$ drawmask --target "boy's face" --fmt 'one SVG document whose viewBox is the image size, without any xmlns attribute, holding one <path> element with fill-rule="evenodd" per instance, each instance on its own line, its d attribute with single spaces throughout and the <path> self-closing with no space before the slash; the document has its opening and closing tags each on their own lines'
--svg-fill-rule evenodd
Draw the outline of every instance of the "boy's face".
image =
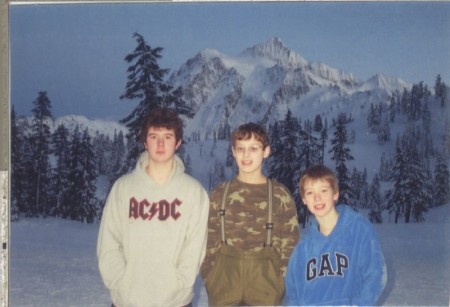
<svg viewBox="0 0 450 307">
<path fill-rule="evenodd" d="M 238 166 L 240 173 L 253 174 L 259 175 L 262 171 L 262 166 L 263 160 L 269 156 L 270 152 L 270 147 L 263 148 L 263 144 L 252 136 L 249 140 L 237 140 L 232 148 L 232 152 Z"/>
<path fill-rule="evenodd" d="M 146 140 L 144 144 L 147 151 L 150 157 L 153 161 L 162 163 L 172 159 L 174 155 L 176 150 L 181 144 L 181 140 L 176 141 L 175 132 L 166 128 L 160 128 L 150 127 L 148 130 Z"/>
<path fill-rule="evenodd" d="M 305 203 L 308 209 L 316 218 L 325 217 L 331 213 L 335 213 L 335 204 L 337 201 L 339 196 L 339 192 L 334 191 L 332 187 L 328 181 L 319 179 L 320 180 L 310 180 L 305 182 L 304 191 L 304 196 L 302 197 L 303 203 Z"/>
</svg>

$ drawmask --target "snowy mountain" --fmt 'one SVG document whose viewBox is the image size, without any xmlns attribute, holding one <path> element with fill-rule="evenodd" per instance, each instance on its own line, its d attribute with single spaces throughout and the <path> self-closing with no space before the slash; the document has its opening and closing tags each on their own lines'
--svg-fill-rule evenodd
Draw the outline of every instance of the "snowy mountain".
<svg viewBox="0 0 450 307">
<path fill-rule="evenodd" d="M 322 63 L 310 63 L 297 53 L 289 48 L 278 38 L 271 38 L 265 43 L 258 44 L 245 50 L 236 56 L 226 55 L 216 50 L 208 49 L 202 50 L 186 62 L 170 76 L 169 81 L 175 87 L 181 86 L 185 91 L 184 98 L 196 112 L 196 116 L 188 122 L 186 135 L 203 131 L 206 126 L 212 132 L 226 126 L 233 128 L 246 121 L 253 121 L 267 124 L 283 118 L 289 108 L 299 118 L 311 118 L 325 109 L 325 113 L 335 116 L 338 112 L 350 112 L 367 108 L 370 103 L 389 102 L 389 98 L 394 92 L 402 93 L 404 89 L 411 89 L 410 85 L 397 78 L 377 74 L 365 82 L 361 82 L 351 74 L 339 70 Z M 333 112 L 329 111 L 333 105 Z"/>
</svg>

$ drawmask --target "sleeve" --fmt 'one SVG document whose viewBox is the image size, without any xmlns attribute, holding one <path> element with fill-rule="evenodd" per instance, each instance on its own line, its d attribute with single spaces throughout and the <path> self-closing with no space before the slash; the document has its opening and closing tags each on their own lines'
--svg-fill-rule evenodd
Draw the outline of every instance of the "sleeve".
<svg viewBox="0 0 450 307">
<path fill-rule="evenodd" d="M 295 276 L 300 272 L 296 272 L 298 257 L 298 249 L 296 248 L 293 252 L 288 264 L 285 280 L 286 296 L 286 300 L 287 306 L 296 306 L 300 305 L 300 301 L 298 296 L 296 280 Z"/>
<path fill-rule="evenodd" d="M 274 246 L 279 249 L 281 260 L 281 271 L 284 277 L 290 256 L 299 240 L 299 227 L 296 207 L 293 199 L 287 188 L 281 186 L 278 192 L 274 195 L 274 199 L 278 198 L 280 203 L 278 220 L 279 228 L 275 224 L 274 239 Z"/>
<path fill-rule="evenodd" d="M 363 245 L 360 250 L 367 253 L 360 264 L 359 270 L 362 270 L 362 289 L 354 299 L 352 303 L 360 306 L 364 305 L 369 306 L 374 306 L 382 291 L 386 282 L 386 267 L 380 244 L 375 230 L 370 223 L 369 225 L 369 229 L 366 240 L 363 241 Z"/>
<path fill-rule="evenodd" d="M 202 266 L 201 271 L 202 276 L 205 281 L 214 264 L 215 256 L 219 248 L 221 240 L 219 209 L 220 211 L 220 204 L 218 200 L 220 195 L 219 188 L 215 188 L 211 194 L 210 199 L 210 204 L 208 224 L 208 235 L 206 253 Z"/>
<path fill-rule="evenodd" d="M 123 243 L 120 207 L 121 207 L 120 200 L 119 186 L 116 181 L 108 197 L 104 208 L 100 225 L 97 243 L 97 255 L 100 273 L 106 287 L 111 290 L 117 288 L 125 272 L 126 261 L 125 260 L 123 250 Z"/>
</svg>

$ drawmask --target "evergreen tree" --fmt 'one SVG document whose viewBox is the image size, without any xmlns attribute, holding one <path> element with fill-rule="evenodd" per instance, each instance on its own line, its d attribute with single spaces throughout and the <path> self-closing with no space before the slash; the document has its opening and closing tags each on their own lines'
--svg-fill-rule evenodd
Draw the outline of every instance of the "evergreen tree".
<svg viewBox="0 0 450 307">
<path fill-rule="evenodd" d="M 429 108 L 427 100 L 423 105 L 422 118 L 422 129 L 424 137 L 423 138 L 423 147 L 422 145 L 423 151 L 423 155 L 426 159 L 427 158 L 431 157 L 434 153 L 433 152 L 433 140 L 431 130 L 431 118 L 432 116 Z"/>
<path fill-rule="evenodd" d="M 326 124 L 325 124 L 323 129 L 320 134 L 321 146 L 321 150 L 322 152 L 320 164 L 322 164 L 324 163 L 325 151 L 326 146 L 326 142 L 328 138 L 328 129 Z M 325 121 L 326 123 L 326 120 Z"/>
<path fill-rule="evenodd" d="M 434 200 L 436 205 L 440 205 L 445 203 L 450 200 L 450 173 L 448 167 L 448 159 L 446 159 L 444 155 L 438 153 L 435 166 L 434 175 Z"/>
<path fill-rule="evenodd" d="M 19 218 L 20 207 L 20 203 L 27 202 L 23 197 L 25 191 L 27 174 L 26 173 L 26 167 L 24 163 L 23 158 L 24 157 L 21 153 L 21 144 L 23 144 L 23 137 L 20 132 L 17 126 L 16 117 L 14 106 L 12 106 L 11 117 L 11 163 L 11 186 L 10 191 L 11 195 L 10 216 L 11 221 L 17 221 Z"/>
<path fill-rule="evenodd" d="M 361 172 L 354 168 L 353 168 L 350 179 L 351 187 L 352 193 L 353 191 L 354 203 L 355 207 L 368 208 L 369 205 L 368 200 L 368 196 L 369 188 L 367 182 L 367 170 L 365 169 Z"/>
<path fill-rule="evenodd" d="M 336 169 L 336 176 L 339 182 L 340 193 L 339 202 L 348 204 L 353 206 L 353 197 L 352 192 L 350 186 L 350 181 L 349 172 L 347 167 L 346 162 L 354 159 L 350 152 L 350 149 L 347 145 L 347 132 L 346 125 L 347 123 L 345 114 L 341 113 L 338 117 L 337 124 L 331 143 L 332 147 L 329 151 L 332 155 L 331 159 L 335 161 Z"/>
<path fill-rule="evenodd" d="M 408 189 L 407 200 L 405 206 L 405 210 L 404 214 L 405 218 L 405 223 L 409 223 L 412 217 L 415 222 L 420 222 L 424 221 L 423 213 L 428 212 L 428 201 L 430 198 L 428 191 L 426 188 L 426 180 L 425 173 L 418 154 L 418 150 L 414 147 L 407 148 L 406 178 Z"/>
<path fill-rule="evenodd" d="M 104 134 L 99 134 L 101 133 L 97 132 L 93 140 L 93 146 L 97 163 L 97 171 L 99 175 L 110 175 L 113 171 L 116 161 L 113 156 L 116 156 L 116 152 L 114 148 L 111 140 L 109 136 Z M 116 137 L 117 132 L 114 130 Z"/>
<path fill-rule="evenodd" d="M 50 150 L 51 134 L 49 125 L 52 118 L 50 109 L 51 107 L 51 103 L 47 96 L 47 92 L 41 91 L 38 95 L 37 99 L 33 101 L 34 107 L 32 110 L 33 117 L 31 139 L 33 163 L 33 168 L 29 170 L 33 179 L 32 186 L 34 193 L 32 200 L 33 205 L 31 214 L 34 216 L 44 215 L 48 204 L 49 198 L 50 169 L 50 164 L 49 160 Z"/>
<path fill-rule="evenodd" d="M 389 120 L 392 124 L 395 121 L 397 108 L 397 104 L 394 94 L 391 98 L 390 102 L 389 113 Z"/>
<path fill-rule="evenodd" d="M 194 113 L 181 98 L 183 93 L 180 88 L 175 90 L 164 82 L 164 78 L 169 70 L 160 68 L 157 61 L 161 58 L 162 47 L 153 48 L 149 46 L 142 35 L 135 33 L 133 35 L 137 42 L 137 46 L 134 51 L 125 57 L 125 61 L 130 65 L 127 71 L 128 75 L 125 93 L 119 97 L 123 99 L 139 100 L 139 104 L 129 115 L 120 121 L 126 124 L 129 131 L 127 135 L 128 142 L 131 146 L 128 152 L 127 165 L 123 171 L 126 172 L 134 167 L 139 155 L 143 150 L 143 145 L 140 139 L 140 130 L 145 119 L 152 110 L 158 107 L 173 108 L 180 114 L 192 117 Z"/>
<path fill-rule="evenodd" d="M 83 185 L 82 180 L 83 180 L 82 173 L 81 163 L 82 159 L 81 148 L 81 136 L 78 125 L 76 125 L 72 133 L 72 139 L 70 143 L 69 168 L 67 194 L 64 195 L 64 200 L 61 207 L 61 217 L 65 219 L 77 220 L 77 216 L 78 212 L 76 206 L 79 206 L 81 203 L 81 190 Z"/>
<path fill-rule="evenodd" d="M 370 209 L 369 216 L 369 220 L 374 223 L 381 223 L 383 222 L 382 215 L 382 199 L 380 189 L 380 179 L 378 175 L 375 175 L 375 176 L 370 187 L 368 200 L 368 204 Z"/>
<path fill-rule="evenodd" d="M 78 207 L 78 212 L 76 220 L 88 223 L 93 223 L 95 219 L 97 211 L 98 201 L 96 197 L 96 182 L 97 176 L 95 164 L 95 156 L 90 136 L 87 129 L 85 129 L 81 140 L 81 158 L 80 164 L 82 172 L 82 182 L 80 199 L 82 200 Z"/>
<path fill-rule="evenodd" d="M 389 179 L 394 182 L 393 189 L 387 193 L 387 198 L 389 199 L 390 203 L 388 207 L 390 213 L 394 212 L 395 216 L 395 223 L 398 223 L 400 218 L 403 214 L 405 204 L 407 200 L 408 188 L 408 183 L 406 179 L 406 166 L 407 162 L 404 155 L 402 148 L 400 147 L 400 143 L 399 138 L 397 141 L 396 152 L 394 160 L 395 160 L 390 174 Z"/>
<path fill-rule="evenodd" d="M 438 74 L 436 79 L 435 86 L 435 94 L 441 103 L 441 106 L 444 107 L 447 100 L 447 87 L 445 83 L 445 82 L 442 81 L 440 74 Z"/>
<path fill-rule="evenodd" d="M 98 201 L 95 195 L 96 191 L 96 179 L 97 177 L 95 163 L 95 157 L 90 136 L 86 128 L 81 136 L 78 125 L 74 130 L 70 150 L 70 161 L 69 184 L 68 192 L 70 196 L 64 204 L 63 217 L 69 219 L 89 223 L 94 222 L 97 211 Z"/>
<path fill-rule="evenodd" d="M 55 158 L 55 166 L 52 171 L 51 182 L 52 182 L 50 191 L 51 197 L 50 205 L 47 212 L 50 216 L 56 216 L 61 217 L 63 208 L 63 201 L 70 198 L 70 196 L 66 195 L 69 183 L 69 156 L 70 152 L 69 131 L 63 124 L 60 124 L 52 135 L 52 152 Z"/>
<path fill-rule="evenodd" d="M 287 187 L 292 194 L 296 203 L 298 215 L 301 223 L 305 223 L 306 213 L 305 206 L 300 205 L 300 198 L 298 188 L 298 183 L 301 171 L 305 168 L 300 158 L 301 154 L 299 149 L 302 137 L 301 134 L 301 127 L 297 118 L 293 117 L 291 112 L 289 109 L 284 120 L 278 121 L 273 124 L 269 127 L 269 134 L 271 141 L 271 153 L 269 161 L 268 170 L 269 176 L 276 179 Z"/>
<path fill-rule="evenodd" d="M 377 137 L 378 139 L 378 143 L 381 145 L 385 144 L 386 142 L 390 141 L 390 128 L 389 121 L 386 117 L 386 119 L 384 119 L 382 123 L 378 129 Z"/>
<path fill-rule="evenodd" d="M 300 129 L 298 133 L 300 136 L 299 142 L 300 154 L 299 158 L 303 163 L 302 167 L 305 169 L 312 165 L 319 164 L 323 159 L 323 154 L 321 140 L 317 138 L 312 135 L 312 126 L 310 121 L 305 121 L 304 129 Z"/>
<path fill-rule="evenodd" d="M 314 130 L 315 132 L 319 132 L 323 130 L 324 126 L 323 127 L 322 117 L 318 114 L 317 114 L 314 120 Z"/>
</svg>

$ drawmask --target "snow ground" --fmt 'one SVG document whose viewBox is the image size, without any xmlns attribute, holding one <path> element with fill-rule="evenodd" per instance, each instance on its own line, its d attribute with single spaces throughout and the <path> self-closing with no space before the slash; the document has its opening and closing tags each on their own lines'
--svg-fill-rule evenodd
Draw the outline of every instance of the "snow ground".
<svg viewBox="0 0 450 307">
<path fill-rule="evenodd" d="M 88 224 L 52 218 L 38 219 L 24 219 L 10 224 L 9 297 L 9 306 L 59 306 L 110 306 L 109 295 L 102 282 L 97 268 L 96 247 L 98 224 Z M 387 223 L 376 226 L 380 237 L 388 268 L 388 282 L 380 300 L 381 304 L 387 306 L 450 306 L 450 204 L 447 205 L 432 209 L 426 216 L 426 222 L 418 224 L 399 224 Z M 196 285 L 196 295 L 193 306 L 207 306 L 207 297 L 200 277 Z"/>
</svg>

